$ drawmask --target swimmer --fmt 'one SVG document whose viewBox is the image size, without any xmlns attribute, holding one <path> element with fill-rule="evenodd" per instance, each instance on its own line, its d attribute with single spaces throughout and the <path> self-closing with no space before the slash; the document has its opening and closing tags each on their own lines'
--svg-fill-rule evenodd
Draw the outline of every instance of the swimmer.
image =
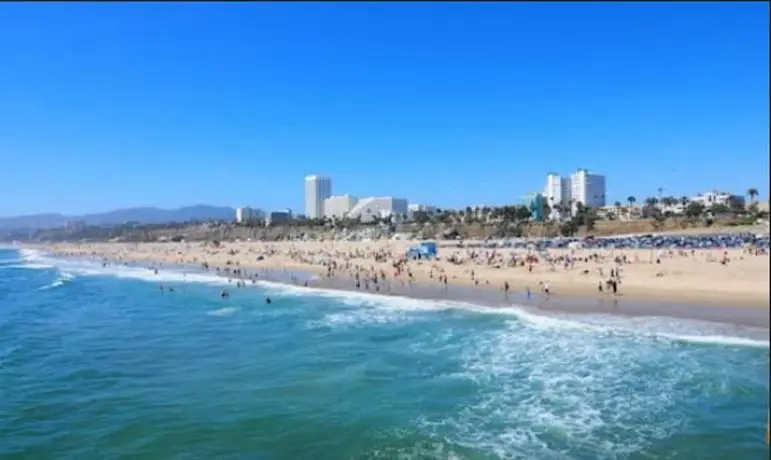
<svg viewBox="0 0 771 460">
<path fill-rule="evenodd" d="M 271 304 L 272 302 L 271 298 L 270 297 L 266 297 L 266 304 Z"/>
</svg>

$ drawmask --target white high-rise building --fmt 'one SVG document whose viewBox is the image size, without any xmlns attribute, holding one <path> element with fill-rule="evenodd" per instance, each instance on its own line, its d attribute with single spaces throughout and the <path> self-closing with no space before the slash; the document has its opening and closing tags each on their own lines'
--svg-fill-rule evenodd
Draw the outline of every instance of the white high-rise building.
<svg viewBox="0 0 771 460">
<path fill-rule="evenodd" d="M 565 216 L 570 213 L 571 191 L 571 181 L 570 177 L 563 177 L 555 173 L 549 173 L 547 176 L 546 186 L 543 194 L 544 198 L 551 209 L 549 218 L 556 220 Z"/>
<path fill-rule="evenodd" d="M 605 206 L 606 202 L 606 185 L 605 176 L 591 173 L 585 169 L 579 169 L 570 177 L 571 197 L 573 203 L 581 203 L 587 207 L 597 208 Z"/>
<path fill-rule="evenodd" d="M 244 223 L 248 222 L 252 220 L 252 214 L 253 210 L 249 207 L 240 207 L 236 209 L 236 223 Z"/>
<path fill-rule="evenodd" d="M 312 175 L 305 177 L 305 209 L 306 217 L 316 219 L 324 216 L 324 201 L 331 196 L 331 179 L 326 176 Z"/>
<path fill-rule="evenodd" d="M 244 223 L 258 221 L 264 219 L 265 215 L 264 211 L 246 206 L 236 209 L 236 223 Z"/>
</svg>

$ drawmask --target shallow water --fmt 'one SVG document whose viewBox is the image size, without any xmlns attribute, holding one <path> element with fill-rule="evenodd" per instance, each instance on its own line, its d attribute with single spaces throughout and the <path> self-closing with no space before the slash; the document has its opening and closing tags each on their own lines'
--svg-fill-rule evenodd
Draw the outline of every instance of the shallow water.
<svg viewBox="0 0 771 460">
<path fill-rule="evenodd" d="M 539 315 L 521 308 L 492 309 L 465 304 L 292 287 L 268 283 L 230 291 L 231 299 L 221 300 L 218 293 L 228 281 L 196 272 L 162 271 L 157 275 L 144 268 L 103 266 L 91 262 L 53 259 L 35 251 L 0 250 L 0 458 L 171 458 L 344 459 L 348 458 L 685 459 L 766 459 L 769 451 L 763 440 L 769 397 L 769 330 L 665 318 Z M 173 293 L 159 291 L 160 283 L 176 288 Z"/>
</svg>

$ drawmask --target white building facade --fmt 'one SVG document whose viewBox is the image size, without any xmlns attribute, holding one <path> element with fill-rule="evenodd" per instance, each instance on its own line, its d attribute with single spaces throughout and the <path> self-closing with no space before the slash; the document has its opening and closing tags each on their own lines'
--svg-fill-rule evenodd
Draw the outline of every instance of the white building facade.
<svg viewBox="0 0 771 460">
<path fill-rule="evenodd" d="M 249 207 L 241 207 L 236 209 L 236 223 L 243 223 L 260 221 L 265 219 L 265 214 L 262 210 Z"/>
<path fill-rule="evenodd" d="M 293 216 L 292 212 L 289 208 L 285 210 L 279 210 L 270 212 L 266 214 L 265 219 L 265 224 L 266 226 L 279 224 L 288 222 L 293 220 Z"/>
<path fill-rule="evenodd" d="M 310 219 L 316 219 L 324 216 L 324 201 L 332 196 L 332 192 L 331 179 L 326 176 L 312 175 L 305 178 L 305 209 L 306 217 Z"/>
<path fill-rule="evenodd" d="M 573 204 L 580 203 L 587 207 L 598 208 L 606 206 L 606 183 L 604 175 L 594 174 L 585 169 L 579 169 L 570 177 L 570 185 L 571 195 L 570 200 Z"/>
<path fill-rule="evenodd" d="M 571 177 L 563 177 L 555 173 L 549 173 L 547 176 L 546 186 L 543 195 L 544 199 L 551 209 L 549 219 L 557 220 L 562 218 L 569 214 L 572 194 L 571 181 Z"/>
<path fill-rule="evenodd" d="M 324 200 L 323 209 L 323 216 L 329 218 L 344 218 L 358 202 L 358 200 L 355 196 L 345 194 L 347 195 L 333 196 Z"/>
<path fill-rule="evenodd" d="M 436 206 L 427 205 L 423 204 L 408 204 L 407 220 L 414 221 L 420 218 L 430 216 L 436 214 L 437 210 Z"/>
<path fill-rule="evenodd" d="M 706 208 L 709 208 L 714 205 L 719 205 L 730 206 L 731 202 L 734 201 L 744 207 L 745 203 L 745 197 L 740 195 L 736 195 L 729 193 L 715 190 L 711 190 L 693 197 L 690 201 L 700 203 Z"/>
<path fill-rule="evenodd" d="M 252 221 L 252 209 L 249 207 L 240 207 L 236 209 L 236 222 L 240 224 L 240 223 L 244 223 Z"/>
<path fill-rule="evenodd" d="M 397 215 L 402 216 L 408 213 L 408 202 L 406 199 L 390 197 L 371 197 L 360 200 L 348 213 L 348 217 L 354 219 L 360 218 L 362 222 L 371 222 L 376 216 L 383 217 Z"/>
</svg>

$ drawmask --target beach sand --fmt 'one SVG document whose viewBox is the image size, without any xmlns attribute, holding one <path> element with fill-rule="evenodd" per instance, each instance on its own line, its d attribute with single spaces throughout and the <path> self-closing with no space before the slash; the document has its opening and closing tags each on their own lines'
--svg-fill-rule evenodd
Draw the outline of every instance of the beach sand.
<svg viewBox="0 0 771 460">
<path fill-rule="evenodd" d="M 274 270 L 291 270 L 315 274 L 318 279 L 307 283 L 312 286 L 357 290 L 374 293 L 452 299 L 484 303 L 531 303 L 543 308 L 556 308 L 571 311 L 610 311 L 615 313 L 660 314 L 722 320 L 730 317 L 745 318 L 738 322 L 768 326 L 769 307 L 769 258 L 767 254 L 757 255 L 740 249 L 679 251 L 662 250 L 552 249 L 538 254 L 538 262 L 528 263 L 525 258 L 536 254 L 525 249 L 439 248 L 439 260 L 402 260 L 399 275 L 394 265 L 415 242 L 396 241 L 349 242 L 345 241 L 311 242 L 294 241 L 274 243 L 246 242 L 223 243 L 220 247 L 199 243 L 65 243 L 35 247 L 59 255 L 155 266 L 184 265 L 200 267 L 206 262 L 210 270 L 229 277 L 233 269 L 266 274 Z M 605 283 L 612 271 L 620 270 L 618 292 L 614 295 Z M 544 285 L 549 287 L 549 304 L 545 302 Z M 508 294 L 503 291 L 506 283 L 510 286 Z"/>
</svg>

